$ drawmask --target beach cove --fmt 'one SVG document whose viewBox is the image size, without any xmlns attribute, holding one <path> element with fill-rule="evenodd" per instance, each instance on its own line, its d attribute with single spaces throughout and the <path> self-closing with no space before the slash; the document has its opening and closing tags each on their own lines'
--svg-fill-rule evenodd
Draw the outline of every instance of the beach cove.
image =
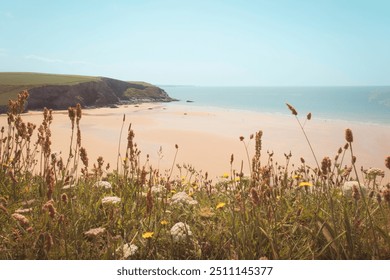
<svg viewBox="0 0 390 280">
<path fill-rule="evenodd" d="M 267 151 L 274 154 L 274 161 L 283 166 L 286 162 L 284 154 L 292 154 L 290 165 L 300 166 L 300 157 L 304 158 L 308 165 L 315 167 L 315 162 L 304 136 L 294 116 L 286 114 L 267 113 L 211 107 L 201 107 L 172 103 L 147 103 L 138 105 L 128 105 L 112 108 L 84 109 L 80 124 L 82 140 L 82 147 L 86 148 L 91 166 L 100 155 L 106 163 L 110 163 L 111 170 L 116 168 L 121 127 L 124 115 L 125 120 L 120 147 L 121 158 L 124 158 L 127 141 L 127 129 L 130 123 L 135 133 L 135 140 L 141 153 L 141 164 L 145 163 L 149 154 L 149 164 L 163 172 L 172 168 L 176 151 L 175 145 L 179 145 L 175 164 L 193 166 L 197 172 L 207 173 L 216 182 L 222 175 L 231 171 L 230 160 L 232 153 L 234 156 L 233 169 L 239 172 L 243 163 L 243 174 L 249 174 L 248 161 L 244 144 L 247 144 L 250 159 L 254 154 L 254 140 L 250 140 L 250 135 L 262 129 L 262 161 L 266 164 L 268 157 Z M 385 170 L 385 157 L 389 155 L 390 130 L 388 125 L 336 120 L 317 119 L 314 114 L 312 119 L 305 124 L 305 130 L 319 162 L 327 156 L 333 161 L 338 149 L 346 143 L 344 136 L 346 128 L 350 128 L 354 135 L 353 149 L 357 159 L 357 167 L 369 168 L 374 167 Z M 68 155 L 71 132 L 71 125 L 67 111 L 53 111 L 52 134 L 52 151 L 60 152 L 65 161 Z M 29 112 L 23 115 L 24 121 L 39 125 L 42 120 L 42 112 Z M 0 116 L 1 126 L 7 126 L 6 115 Z M 348 151 L 343 164 L 351 165 Z M 382 184 L 390 183 L 388 171 Z M 305 116 L 300 116 L 302 123 L 305 122 Z M 174 174 L 178 175 L 178 170 L 175 165 Z M 240 136 L 245 138 L 240 142 Z"/>
</svg>

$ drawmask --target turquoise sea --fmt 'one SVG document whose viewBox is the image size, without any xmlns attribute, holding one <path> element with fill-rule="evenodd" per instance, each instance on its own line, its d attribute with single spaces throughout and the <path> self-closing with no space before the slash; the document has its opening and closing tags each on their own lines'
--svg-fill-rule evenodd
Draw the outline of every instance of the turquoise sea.
<svg viewBox="0 0 390 280">
<path fill-rule="evenodd" d="M 189 86 L 160 86 L 172 97 L 180 100 L 180 103 L 195 106 L 200 106 L 215 107 L 273 113 L 291 114 L 285 104 L 287 102 L 294 106 L 300 115 L 304 116 L 310 111 L 314 117 L 325 119 L 337 119 L 380 124 L 390 125 L 390 86 L 345 87 L 211 87 Z M 190 104 L 186 101 L 194 101 Z"/>
</svg>

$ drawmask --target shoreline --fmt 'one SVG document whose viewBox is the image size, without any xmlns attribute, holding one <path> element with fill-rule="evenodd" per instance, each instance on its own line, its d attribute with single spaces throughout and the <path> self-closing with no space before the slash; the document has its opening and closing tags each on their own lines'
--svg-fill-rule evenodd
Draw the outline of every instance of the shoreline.
<svg viewBox="0 0 390 280">
<path fill-rule="evenodd" d="M 284 116 L 292 116 L 286 105 L 285 108 L 287 110 L 283 111 L 268 112 L 270 111 L 260 111 L 253 109 L 249 108 L 247 109 L 239 108 L 217 107 L 219 106 L 205 105 L 199 104 L 195 102 L 189 103 L 178 99 L 177 103 L 171 103 L 169 102 L 165 104 L 172 104 L 190 108 L 194 107 L 202 111 L 208 111 L 212 110 L 233 112 L 240 113 L 252 113 L 269 115 Z M 366 121 L 354 119 L 345 119 L 338 117 L 328 117 L 313 115 L 315 119 L 322 121 L 329 121 L 344 122 L 353 123 L 359 125 L 375 125 L 389 127 L 390 130 L 390 122 L 384 122 Z M 305 119 L 308 112 L 304 114 L 299 113 L 298 116 L 303 119 Z M 315 111 L 313 111 L 312 114 L 315 114 Z"/>
<path fill-rule="evenodd" d="M 131 122 L 135 135 L 135 140 L 141 152 L 141 164 L 145 163 L 149 153 L 150 163 L 154 168 L 160 168 L 161 172 L 171 168 L 176 150 L 175 145 L 179 146 L 177 158 L 175 164 L 187 164 L 193 166 L 195 170 L 209 173 L 209 178 L 216 180 L 225 173 L 230 173 L 230 155 L 234 154 L 233 170 L 240 171 L 241 161 L 244 166 L 244 173 L 249 174 L 248 161 L 243 143 L 239 139 L 240 135 L 246 138 L 243 142 L 247 143 L 250 157 L 254 154 L 254 140 L 248 142 L 250 135 L 262 129 L 262 161 L 267 162 L 267 151 L 275 151 L 274 162 L 285 165 L 284 153 L 293 152 L 290 167 L 300 165 L 300 157 L 304 158 L 309 165 L 315 166 L 313 156 L 294 116 L 274 113 L 261 113 L 242 110 L 195 106 L 176 103 L 145 103 L 134 105 L 122 105 L 116 108 L 83 109 L 83 115 L 80 121 L 82 144 L 87 150 L 91 168 L 99 155 L 104 157 L 105 163 L 110 162 L 111 170 L 116 168 L 118 144 L 124 113 L 126 117 L 121 144 L 121 154 L 123 154 L 127 143 L 127 128 Z M 357 167 L 364 166 L 364 168 L 376 167 L 385 170 L 386 175 L 382 183 L 390 182 L 390 172 L 384 167 L 384 159 L 389 154 L 390 126 L 378 124 L 357 123 L 349 121 L 316 119 L 315 117 L 306 123 L 305 129 L 314 149 L 318 162 L 327 155 L 333 161 L 339 147 L 343 147 L 345 143 L 344 134 L 346 128 L 350 128 L 354 134 L 353 147 L 357 157 Z M 53 111 L 52 136 L 52 151 L 62 151 L 62 156 L 66 159 L 69 148 L 71 128 L 67 110 Z M 35 111 L 22 114 L 24 120 L 40 125 L 43 113 Z M 0 116 L 1 126 L 7 125 L 6 116 Z M 344 163 L 350 163 L 347 154 Z M 158 154 L 161 146 L 163 157 Z"/>
</svg>

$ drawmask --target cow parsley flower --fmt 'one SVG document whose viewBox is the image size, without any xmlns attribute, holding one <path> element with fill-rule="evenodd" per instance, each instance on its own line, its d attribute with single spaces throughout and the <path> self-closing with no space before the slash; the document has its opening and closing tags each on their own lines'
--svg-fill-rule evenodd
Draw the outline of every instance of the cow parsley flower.
<svg viewBox="0 0 390 280">
<path fill-rule="evenodd" d="M 151 187 L 151 192 L 154 194 L 158 194 L 163 192 L 165 188 L 163 186 L 159 185 L 156 185 Z"/>
<path fill-rule="evenodd" d="M 182 222 L 178 222 L 171 228 L 170 233 L 175 243 L 184 241 L 188 238 L 192 236 L 192 233 L 189 226 Z"/>
<path fill-rule="evenodd" d="M 114 196 L 107 196 L 109 197 L 105 197 L 102 199 L 102 203 L 103 205 L 106 204 L 116 204 L 120 202 L 121 202 L 121 198 Z"/>
<path fill-rule="evenodd" d="M 176 205 L 174 204 L 181 205 L 195 205 L 199 203 L 185 192 L 179 192 L 175 194 L 174 194 L 171 199 L 171 205 Z"/>
<path fill-rule="evenodd" d="M 126 259 L 133 255 L 137 252 L 138 248 L 136 245 L 127 243 L 122 246 L 118 248 L 117 247 L 116 253 L 121 254 L 124 260 L 125 259 Z"/>
<path fill-rule="evenodd" d="M 371 168 L 367 170 L 366 169 L 366 174 L 368 178 L 369 179 L 371 180 L 376 178 L 377 177 L 384 177 L 385 173 L 384 171 L 378 168 Z"/>
<path fill-rule="evenodd" d="M 92 186 L 96 188 L 112 189 L 112 187 L 111 183 L 110 183 L 107 181 L 98 181 Z"/>
<path fill-rule="evenodd" d="M 344 184 L 341 188 L 343 195 L 347 196 L 351 196 L 353 192 L 354 189 L 356 189 L 360 192 L 359 184 L 358 181 L 348 181 L 344 183 Z M 368 188 L 366 186 L 362 185 L 361 184 L 361 189 L 365 194 L 368 190 Z"/>
</svg>

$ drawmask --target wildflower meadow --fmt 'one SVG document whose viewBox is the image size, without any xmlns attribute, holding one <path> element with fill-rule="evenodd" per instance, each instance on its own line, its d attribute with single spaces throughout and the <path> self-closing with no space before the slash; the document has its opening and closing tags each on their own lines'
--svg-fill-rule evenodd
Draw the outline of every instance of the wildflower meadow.
<svg viewBox="0 0 390 280">
<path fill-rule="evenodd" d="M 309 113 L 303 123 L 293 105 L 287 105 L 303 134 L 312 153 L 315 165 L 310 167 L 302 157 L 299 166 L 292 166 L 290 162 L 292 154 L 285 154 L 285 162 L 275 162 L 272 152 L 263 153 L 262 140 L 263 130 L 246 137 L 238 138 L 246 152 L 250 173 L 233 169 L 234 155 L 230 159 L 231 169 L 216 180 L 187 165 L 177 166 L 174 158 L 171 170 L 163 171 L 152 168 L 147 159 L 142 157 L 135 141 L 135 133 L 130 125 L 127 131 L 127 147 L 118 147 L 118 160 L 116 166 L 110 166 L 100 157 L 94 161 L 88 158 L 88 143 L 83 143 L 81 135 L 82 109 L 80 105 L 68 109 L 70 132 L 69 151 L 61 155 L 52 151 L 51 123 L 53 119 L 52 110 L 44 109 L 40 126 L 23 121 L 24 106 L 29 94 L 25 91 L 19 94 L 18 99 L 9 102 L 6 125 L 1 128 L 0 143 L 0 259 L 8 260 L 21 259 L 203 259 L 274 259 L 390 259 L 390 184 L 382 183 L 385 173 L 390 171 L 390 156 L 383 155 L 386 171 L 378 168 L 358 169 L 355 162 L 359 151 L 354 150 L 353 132 L 347 128 L 345 132 L 345 141 L 333 155 L 318 160 L 305 131 L 305 124 L 313 117 Z M 254 142 L 255 152 L 251 155 L 247 145 Z"/>
</svg>

